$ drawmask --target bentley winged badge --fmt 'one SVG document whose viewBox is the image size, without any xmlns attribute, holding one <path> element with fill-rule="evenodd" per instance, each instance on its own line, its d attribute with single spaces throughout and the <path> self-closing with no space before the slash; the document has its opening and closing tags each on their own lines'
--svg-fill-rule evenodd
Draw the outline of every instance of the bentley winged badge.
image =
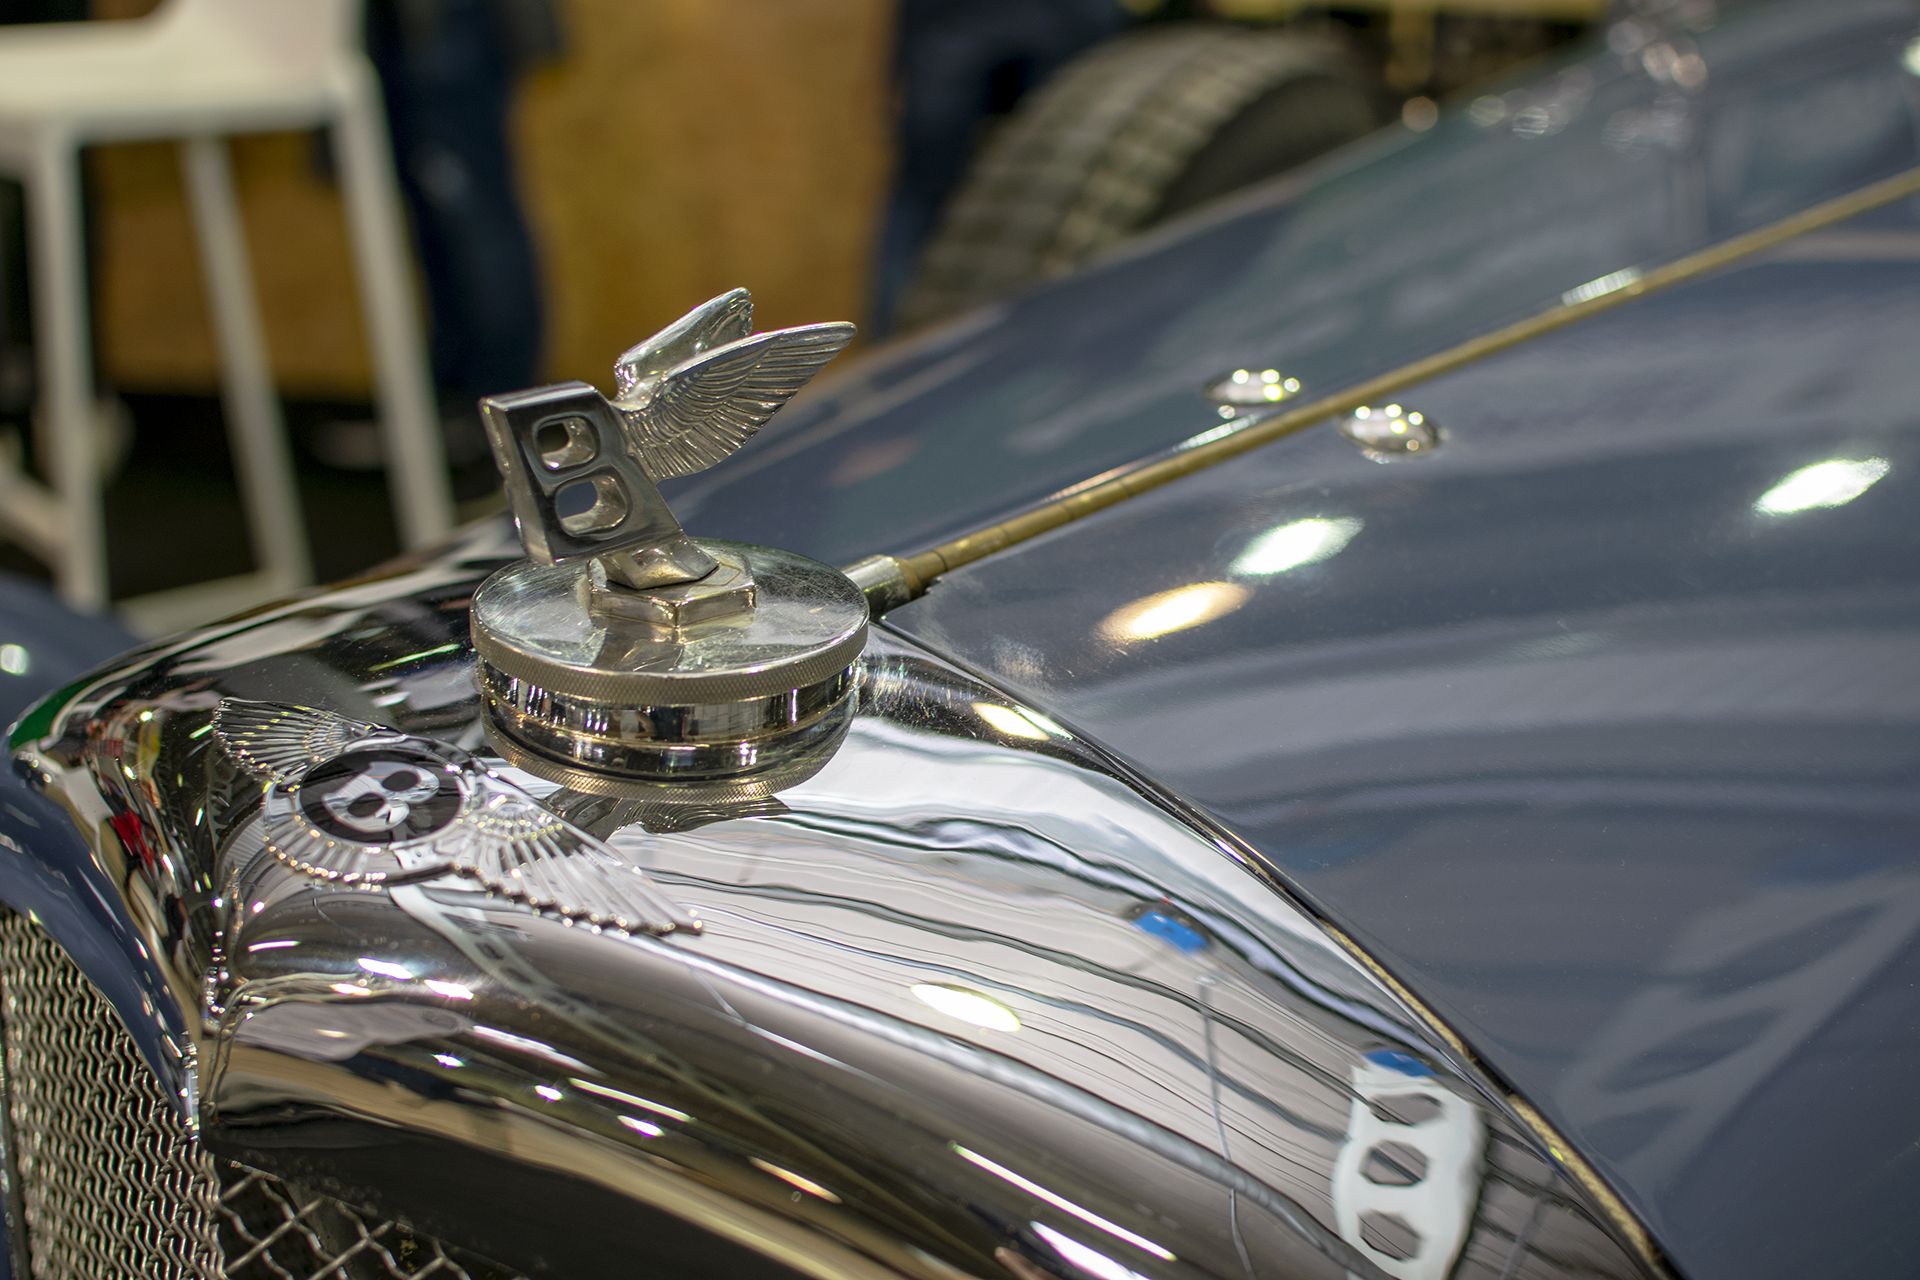
<svg viewBox="0 0 1920 1280">
<path fill-rule="evenodd" d="M 370 887 L 455 874 L 510 899 L 575 919 L 636 932 L 661 933 L 700 927 L 689 913 L 665 897 L 638 867 L 610 846 L 560 819 L 534 798 L 454 747 L 295 705 L 226 698 L 214 713 L 215 736 L 227 754 L 267 786 L 261 806 L 266 850 L 294 869 L 320 879 Z"/>
</svg>

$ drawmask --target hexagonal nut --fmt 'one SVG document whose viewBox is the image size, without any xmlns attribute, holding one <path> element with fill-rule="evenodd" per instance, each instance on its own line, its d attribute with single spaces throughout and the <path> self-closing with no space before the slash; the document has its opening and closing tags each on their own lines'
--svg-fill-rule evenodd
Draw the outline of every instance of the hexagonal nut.
<svg viewBox="0 0 1920 1280">
<path fill-rule="evenodd" d="M 752 610 L 756 590 L 746 562 L 725 553 L 719 553 L 719 567 L 699 581 L 643 590 L 636 590 L 606 583 L 602 575 L 595 573 L 589 592 L 589 609 L 597 615 L 644 623 L 665 630 L 675 630 Z"/>
</svg>

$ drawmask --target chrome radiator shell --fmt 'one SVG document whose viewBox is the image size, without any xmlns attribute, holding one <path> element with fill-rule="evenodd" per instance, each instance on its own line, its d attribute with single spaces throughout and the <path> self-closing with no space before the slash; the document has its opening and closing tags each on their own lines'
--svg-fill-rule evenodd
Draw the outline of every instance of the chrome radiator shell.
<svg viewBox="0 0 1920 1280">
<path fill-rule="evenodd" d="M 1456 1042 L 1309 914 L 1231 835 L 1208 827 L 1073 732 L 882 629 L 874 633 L 850 730 L 815 777 L 750 807 L 574 805 L 707 928 L 655 939 L 573 925 L 450 882 L 361 889 L 314 882 L 261 851 L 255 783 L 210 738 L 222 695 L 310 705 L 488 755 L 464 612 L 475 586 L 514 551 L 494 524 L 431 560 L 163 644 L 57 697 L 13 737 L 18 786 L 0 799 L 0 893 L 40 916 L 106 992 L 115 1008 L 209 1149 L 528 1270 L 585 1275 L 644 1256 L 661 1271 L 819 1277 L 1264 1276 L 1521 1277 L 1645 1275 L 1605 1211 L 1553 1158 Z M 84 841 L 85 857 L 41 853 L 56 814 Z M 537 795 L 539 780 L 494 766 Z"/>
<path fill-rule="evenodd" d="M 23 1271 L 37 1280 L 89 1280 L 120 1275 L 155 1280 L 386 1280 L 513 1280 L 509 1275 L 390 1221 L 372 1220 L 332 1197 L 211 1157 L 179 1122 L 177 1108 L 139 1056 L 115 1012 L 46 933 L 27 916 L 0 912 L 0 1020 L 4 1051 L 10 1184 L 17 1185 Z"/>
</svg>

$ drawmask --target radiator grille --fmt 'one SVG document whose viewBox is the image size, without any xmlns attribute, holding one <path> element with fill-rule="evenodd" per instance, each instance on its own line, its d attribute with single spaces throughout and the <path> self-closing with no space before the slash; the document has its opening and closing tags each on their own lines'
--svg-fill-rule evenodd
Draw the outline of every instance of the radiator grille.
<svg viewBox="0 0 1920 1280">
<path fill-rule="evenodd" d="M 508 1273 L 395 1223 L 362 1215 L 336 1199 L 303 1191 L 270 1175 L 212 1159 L 186 1136 L 164 1091 L 148 1070 L 112 1009 L 59 947 L 28 918 L 0 909 L 0 1004 L 13 1168 L 21 1189 L 33 1280 L 221 1280 L 517 1280 Z"/>
</svg>

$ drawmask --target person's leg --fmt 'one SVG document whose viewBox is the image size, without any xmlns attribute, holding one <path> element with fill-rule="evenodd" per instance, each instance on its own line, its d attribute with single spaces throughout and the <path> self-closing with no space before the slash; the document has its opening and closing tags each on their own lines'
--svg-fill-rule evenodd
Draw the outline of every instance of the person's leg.
<svg viewBox="0 0 1920 1280">
<path fill-rule="evenodd" d="M 385 88 L 397 167 L 413 219 L 433 317 L 432 355 L 436 381 L 444 397 L 459 400 L 468 412 L 478 396 L 530 386 L 539 376 L 542 334 L 542 305 L 534 246 L 519 203 L 506 127 L 515 69 L 481 0 L 440 0 L 432 4 L 375 3 L 370 10 L 369 47 Z"/>
</svg>

